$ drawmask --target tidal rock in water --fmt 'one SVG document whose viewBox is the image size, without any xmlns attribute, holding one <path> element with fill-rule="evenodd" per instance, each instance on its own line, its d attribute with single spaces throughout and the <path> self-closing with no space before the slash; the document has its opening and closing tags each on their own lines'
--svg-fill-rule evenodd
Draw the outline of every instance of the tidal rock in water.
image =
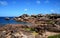
<svg viewBox="0 0 60 38">
<path fill-rule="evenodd" d="M 6 16 L 5 20 L 9 20 L 11 18 L 7 17 Z"/>
</svg>

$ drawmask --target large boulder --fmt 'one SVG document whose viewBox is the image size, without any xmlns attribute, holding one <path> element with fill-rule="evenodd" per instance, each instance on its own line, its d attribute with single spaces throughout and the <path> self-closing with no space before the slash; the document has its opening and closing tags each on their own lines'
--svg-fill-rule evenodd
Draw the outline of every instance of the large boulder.
<svg viewBox="0 0 60 38">
<path fill-rule="evenodd" d="M 55 24 L 56 25 L 50 25 L 46 26 L 46 29 L 49 31 L 56 32 L 60 32 L 60 26 Z"/>
<path fill-rule="evenodd" d="M 29 17 L 29 15 L 25 14 L 22 15 L 18 17 L 21 18 Z"/>
</svg>

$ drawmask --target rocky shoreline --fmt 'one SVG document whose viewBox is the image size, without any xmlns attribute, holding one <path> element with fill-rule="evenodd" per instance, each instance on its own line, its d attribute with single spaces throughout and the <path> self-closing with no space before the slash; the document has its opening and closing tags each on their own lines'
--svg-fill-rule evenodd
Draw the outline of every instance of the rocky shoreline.
<svg viewBox="0 0 60 38">
<path fill-rule="evenodd" d="M 17 21 L 18 22 L 22 22 L 20 21 L 24 22 L 31 23 L 31 25 L 27 24 L 29 25 L 17 24 L 6 24 L 5 26 L 1 27 L 0 28 L 0 38 L 48 38 L 48 36 L 53 35 L 60 34 L 60 14 L 50 14 L 42 15 L 40 14 L 36 15 L 32 15 L 30 16 L 26 14 L 24 14 L 18 17 L 13 18 L 13 20 Z M 6 19 L 7 19 L 7 18 L 6 17 Z M 51 33 L 52 33 L 52 34 L 51 35 Z"/>
<path fill-rule="evenodd" d="M 31 23 L 34 24 L 31 26 L 35 25 L 33 26 L 38 26 L 39 28 L 42 27 L 43 27 L 50 31 L 55 31 L 53 30 L 60 32 L 59 28 L 60 30 L 60 14 L 48 14 L 44 15 L 40 14 L 36 15 L 32 15 L 30 16 L 26 14 L 24 14 L 20 16 L 15 18 L 15 20 L 19 22 L 20 21 Z M 40 26 L 41 27 L 39 27 L 39 26 Z"/>
</svg>

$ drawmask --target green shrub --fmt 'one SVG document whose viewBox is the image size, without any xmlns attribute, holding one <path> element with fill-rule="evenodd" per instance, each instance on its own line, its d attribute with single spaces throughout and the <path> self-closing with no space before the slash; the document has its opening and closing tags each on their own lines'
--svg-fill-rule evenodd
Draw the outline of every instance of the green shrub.
<svg viewBox="0 0 60 38">
<path fill-rule="evenodd" d="M 55 22 L 53 21 L 49 21 L 46 23 L 51 24 L 55 24 Z"/>
</svg>

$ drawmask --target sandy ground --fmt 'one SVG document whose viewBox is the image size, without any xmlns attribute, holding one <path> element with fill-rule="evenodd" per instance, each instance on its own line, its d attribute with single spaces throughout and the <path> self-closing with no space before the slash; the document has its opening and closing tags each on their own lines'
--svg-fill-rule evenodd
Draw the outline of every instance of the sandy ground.
<svg viewBox="0 0 60 38">
<path fill-rule="evenodd" d="M 52 32 L 46 31 L 43 36 L 49 37 L 47 36 L 52 36 L 60 34 L 60 33 Z"/>
</svg>

